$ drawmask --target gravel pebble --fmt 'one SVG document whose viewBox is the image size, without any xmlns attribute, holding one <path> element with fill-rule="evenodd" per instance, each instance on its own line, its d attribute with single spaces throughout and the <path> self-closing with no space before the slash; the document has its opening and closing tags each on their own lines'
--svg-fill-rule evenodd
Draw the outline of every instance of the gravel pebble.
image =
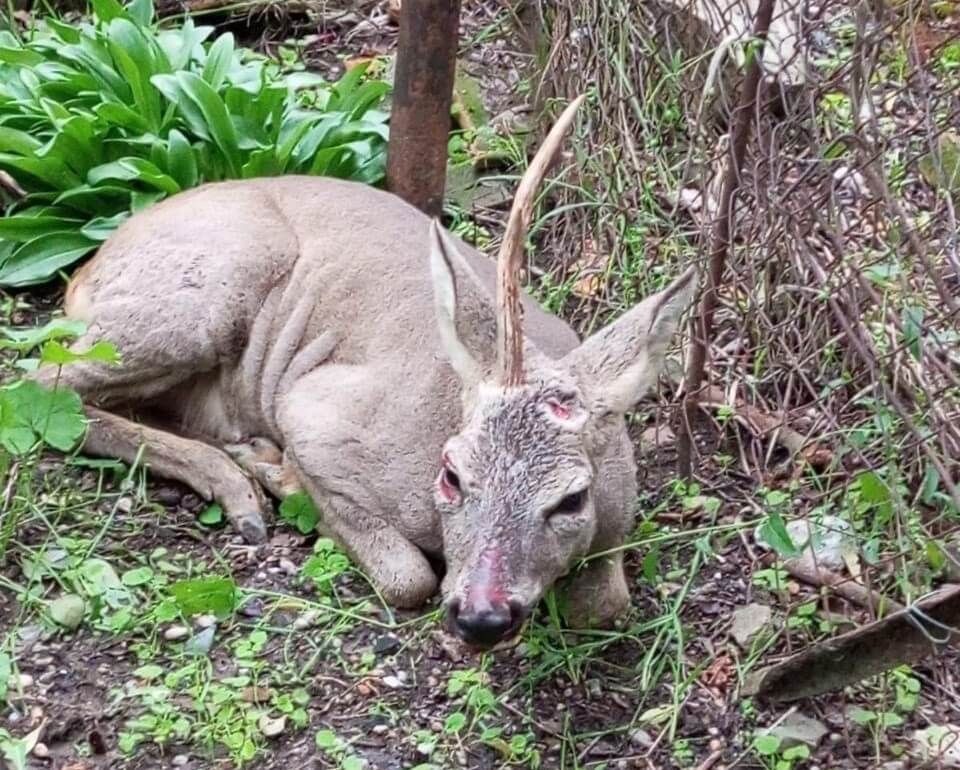
<svg viewBox="0 0 960 770">
<path fill-rule="evenodd" d="M 164 638 L 168 641 L 179 641 L 185 638 L 189 635 L 190 631 L 186 626 L 180 625 L 173 625 L 166 629 L 164 633 Z"/>
</svg>

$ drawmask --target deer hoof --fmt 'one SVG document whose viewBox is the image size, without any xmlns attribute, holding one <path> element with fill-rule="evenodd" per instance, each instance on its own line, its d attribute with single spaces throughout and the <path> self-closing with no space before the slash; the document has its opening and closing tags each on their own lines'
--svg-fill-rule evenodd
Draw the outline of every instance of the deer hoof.
<svg viewBox="0 0 960 770">
<path fill-rule="evenodd" d="M 246 543 L 253 545 L 259 545 L 265 543 L 268 538 L 267 529 L 262 519 L 259 514 L 238 516 L 234 525 Z"/>
</svg>

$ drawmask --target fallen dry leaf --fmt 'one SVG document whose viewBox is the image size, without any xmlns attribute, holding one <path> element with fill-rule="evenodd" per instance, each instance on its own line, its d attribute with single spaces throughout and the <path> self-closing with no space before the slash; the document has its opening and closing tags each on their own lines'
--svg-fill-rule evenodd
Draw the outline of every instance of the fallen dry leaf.
<svg viewBox="0 0 960 770">
<path fill-rule="evenodd" d="M 606 259 L 600 254 L 595 241 L 588 236 L 583 241 L 581 252 L 582 256 L 572 266 L 574 272 L 579 275 L 572 288 L 574 293 L 580 297 L 589 298 L 596 298 L 604 286 L 600 274 L 606 266 Z"/>
</svg>

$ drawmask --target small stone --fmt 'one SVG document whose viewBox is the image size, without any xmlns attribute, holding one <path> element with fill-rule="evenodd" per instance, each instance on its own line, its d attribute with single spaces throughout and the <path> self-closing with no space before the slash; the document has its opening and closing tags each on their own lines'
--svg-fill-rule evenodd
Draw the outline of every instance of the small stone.
<svg viewBox="0 0 960 770">
<path fill-rule="evenodd" d="M 638 728 L 631 731 L 629 735 L 629 741 L 631 745 L 640 748 L 648 748 L 652 746 L 654 742 L 653 737 L 645 730 Z"/>
<path fill-rule="evenodd" d="M 205 628 L 191 638 L 185 645 L 185 651 L 192 654 L 199 655 L 207 655 L 212 647 L 217 626 L 213 625 Z"/>
<path fill-rule="evenodd" d="M 960 725 L 948 724 L 930 726 L 913 732 L 910 752 L 913 757 L 925 763 L 935 761 L 937 767 L 950 768 L 960 768 Z"/>
<path fill-rule="evenodd" d="M 396 674 L 401 683 L 405 684 L 408 682 L 409 676 L 408 672 L 404 670 L 400 670 Z"/>
<path fill-rule="evenodd" d="M 22 689 L 26 689 L 30 687 L 34 684 L 34 679 L 31 675 L 23 673 L 19 675 L 19 687 Z"/>
<path fill-rule="evenodd" d="M 202 504 L 201 500 L 195 493 L 187 493 L 182 496 L 180 503 L 183 508 L 191 512 L 195 512 Z"/>
<path fill-rule="evenodd" d="M 880 766 L 880 770 L 906 770 L 906 766 L 905 762 L 901 761 L 889 761 Z"/>
<path fill-rule="evenodd" d="M 723 746 L 723 741 L 717 738 L 714 738 L 709 741 L 708 747 L 711 752 L 715 752 L 721 750 Z"/>
<path fill-rule="evenodd" d="M 282 715 L 276 718 L 271 717 L 267 714 L 263 714 L 258 721 L 258 727 L 263 735 L 269 738 L 278 736 L 284 731 L 286 724 L 286 716 Z"/>
<path fill-rule="evenodd" d="M 258 598 L 252 598 L 252 599 L 244 603 L 239 611 L 242 616 L 253 618 L 258 618 L 262 616 L 263 612 L 263 602 Z"/>
<path fill-rule="evenodd" d="M 116 509 L 120 512 L 126 514 L 130 513 L 133 508 L 133 502 L 131 498 L 127 496 L 122 496 L 116 502 Z"/>
<path fill-rule="evenodd" d="M 36 757 L 42 759 L 49 757 L 49 750 L 45 743 L 38 742 L 33 746 L 32 754 Z"/>
<path fill-rule="evenodd" d="M 299 616 L 293 623 L 293 628 L 296 630 L 305 630 L 315 625 L 320 615 L 319 610 L 308 610 L 308 611 Z"/>
<path fill-rule="evenodd" d="M 399 689 L 403 687 L 403 682 L 397 677 L 392 675 L 388 675 L 383 677 L 381 681 L 388 687 L 392 689 Z"/>
<path fill-rule="evenodd" d="M 755 603 L 737 608 L 733 613 L 732 623 L 730 633 L 736 642 L 742 649 L 747 650 L 758 633 L 770 624 L 772 617 L 772 612 L 769 607 Z"/>
<path fill-rule="evenodd" d="M 424 742 L 417 745 L 416 748 L 416 752 L 420 755 L 424 757 L 429 757 L 433 752 L 435 748 L 435 744 L 431 743 Z"/>
<path fill-rule="evenodd" d="M 193 620 L 194 624 L 197 629 L 205 629 L 217 624 L 217 619 L 215 615 L 209 614 L 197 615 Z"/>
<path fill-rule="evenodd" d="M 278 564 L 282 571 L 288 575 L 292 576 L 297 574 L 298 570 L 297 566 L 289 558 L 280 558 Z"/>
<path fill-rule="evenodd" d="M 816 519 L 799 518 L 789 521 L 786 526 L 786 530 L 794 547 L 802 551 L 801 558 L 813 561 L 819 566 L 834 570 L 842 570 L 847 563 L 847 558 L 856 558 L 856 543 L 851 533 L 851 524 L 846 521 L 830 514 Z M 754 533 L 754 538 L 758 546 L 764 550 L 770 550 L 771 546 L 764 540 L 762 527 L 758 527 Z"/>
<path fill-rule="evenodd" d="M 174 508 L 180 505 L 183 495 L 180 490 L 173 487 L 162 486 L 153 490 L 152 495 L 153 500 L 167 508 Z"/>
<path fill-rule="evenodd" d="M 599 699 L 602 695 L 602 686 L 599 680 L 595 679 L 591 679 L 586 682 L 587 690 L 589 697 L 593 699 Z"/>
<path fill-rule="evenodd" d="M 61 627 L 71 630 L 76 629 L 82 622 L 85 615 L 86 606 L 83 598 L 75 594 L 64 594 L 50 603 L 49 610 L 50 616 Z"/>
<path fill-rule="evenodd" d="M 805 745 L 811 749 L 815 749 L 827 734 L 828 730 L 821 722 L 795 711 L 779 724 L 764 731 L 765 734 L 774 736 L 780 739 L 780 749 L 788 749 L 801 745 Z"/>
<path fill-rule="evenodd" d="M 171 759 L 171 763 L 173 766 L 180 767 L 187 765 L 189 762 L 189 756 L 182 754 L 178 754 Z"/>
<path fill-rule="evenodd" d="M 384 724 L 377 724 L 372 728 L 372 732 L 377 735 L 383 735 L 387 733 L 390 729 L 388 725 Z"/>
<path fill-rule="evenodd" d="M 391 634 L 383 634 L 375 640 L 373 648 L 374 653 L 378 655 L 388 655 L 396 652 L 401 646 L 401 642 L 397 637 Z"/>
<path fill-rule="evenodd" d="M 186 626 L 180 625 L 173 625 L 166 629 L 164 633 L 164 638 L 168 641 L 179 641 L 185 639 L 190 634 L 190 630 Z"/>
</svg>

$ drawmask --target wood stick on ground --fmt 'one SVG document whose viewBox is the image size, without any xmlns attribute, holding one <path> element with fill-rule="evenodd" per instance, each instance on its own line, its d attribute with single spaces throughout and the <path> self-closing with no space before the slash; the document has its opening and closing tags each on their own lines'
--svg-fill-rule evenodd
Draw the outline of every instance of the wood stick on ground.
<svg viewBox="0 0 960 770">
<path fill-rule="evenodd" d="M 696 419 L 699 391 L 704 379 L 706 359 L 706 346 L 712 334 L 714 311 L 732 236 L 734 199 L 741 182 L 741 173 L 756 108 L 758 89 L 761 77 L 761 64 L 767 35 L 773 14 L 775 0 L 760 0 L 754 24 L 753 35 L 755 39 L 742 87 L 739 103 L 732 118 L 733 126 L 725 176 L 721 190 L 717 217 L 713 232 L 708 274 L 697 317 L 691 319 L 691 341 L 685 379 L 684 399 L 682 404 L 678 448 L 678 471 L 684 478 L 690 478 L 693 471 L 693 426 Z"/>
<path fill-rule="evenodd" d="M 947 646 L 960 644 L 960 585 L 946 585 L 934 594 L 902 610 L 860 628 L 813 646 L 779 663 L 756 672 L 748 677 L 741 694 L 745 696 L 756 696 L 777 702 L 791 701 L 838 690 L 898 666 L 914 664 L 943 651 Z"/>
<path fill-rule="evenodd" d="M 807 437 L 786 425 L 785 419 L 766 412 L 756 407 L 744 403 L 729 404 L 722 390 L 714 385 L 700 390 L 699 407 L 725 407 L 732 408 L 734 417 L 743 421 L 751 431 L 762 438 L 771 438 L 794 455 L 800 453 L 811 441 Z"/>
<path fill-rule="evenodd" d="M 858 606 L 869 609 L 878 614 L 900 611 L 904 609 L 899 603 L 867 588 L 852 579 L 815 564 L 809 554 L 807 553 L 800 557 L 778 561 L 772 554 L 763 560 L 770 565 L 778 564 L 793 577 L 811 586 L 829 588 L 836 594 Z"/>
</svg>

